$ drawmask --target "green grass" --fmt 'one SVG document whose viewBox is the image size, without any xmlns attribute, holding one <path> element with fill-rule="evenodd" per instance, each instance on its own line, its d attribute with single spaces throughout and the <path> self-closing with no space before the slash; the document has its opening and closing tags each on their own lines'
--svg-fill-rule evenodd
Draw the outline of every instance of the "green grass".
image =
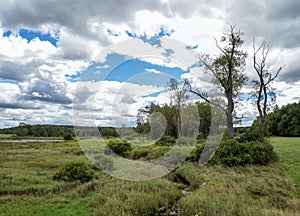
<svg viewBox="0 0 300 216">
<path fill-rule="evenodd" d="M 274 147 L 274 149 L 280 157 L 280 161 L 290 177 L 293 180 L 297 190 L 297 192 L 300 198 L 300 137 L 272 137 L 271 140 L 270 140 Z"/>
<path fill-rule="evenodd" d="M 15 134 L 0 134 L 0 140 L 3 139 L 8 139 L 15 138 L 18 136 Z"/>
<path fill-rule="evenodd" d="M 299 170 L 300 156 L 299 138 L 289 138 L 273 137 L 271 141 L 280 157 L 280 162 L 266 166 L 249 166 L 233 168 L 228 168 L 221 166 L 211 166 L 199 167 L 196 163 L 186 162 L 173 172 L 164 177 L 159 179 L 140 182 L 133 182 L 116 179 L 97 170 L 95 180 L 86 183 L 74 182 L 61 182 L 53 180 L 53 175 L 65 163 L 76 160 L 87 160 L 77 142 L 73 141 L 65 142 L 41 143 L 0 143 L 0 215 L 118 215 L 168 215 L 172 212 L 177 212 L 182 216 L 198 215 L 299 215 L 300 209 L 300 201 L 295 188 L 299 194 L 300 174 Z M 184 187 L 190 192 L 184 196 L 180 193 Z M 85 148 L 89 149 L 89 142 Z"/>
</svg>

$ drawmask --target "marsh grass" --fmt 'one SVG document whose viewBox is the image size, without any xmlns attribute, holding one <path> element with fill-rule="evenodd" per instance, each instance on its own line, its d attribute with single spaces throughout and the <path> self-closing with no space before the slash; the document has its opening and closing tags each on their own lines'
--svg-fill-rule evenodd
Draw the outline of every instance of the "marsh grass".
<svg viewBox="0 0 300 216">
<path fill-rule="evenodd" d="M 114 216 L 121 215 L 168 215 L 172 212 L 176 212 L 180 215 L 186 216 L 195 215 L 299 215 L 300 209 L 300 202 L 296 192 L 300 181 L 299 177 L 299 138 L 276 138 L 271 140 L 275 147 L 275 151 L 279 154 L 280 161 L 266 166 L 250 166 L 229 168 L 221 166 L 209 166 L 199 167 L 196 163 L 186 162 L 174 171 L 163 178 L 140 182 L 133 182 L 116 179 L 96 170 L 96 178 L 86 183 L 57 181 L 53 180 L 54 173 L 67 163 L 76 160 L 87 160 L 80 147 L 76 141 L 47 143 L 0 143 L 0 215 L 110 215 Z M 188 193 L 182 196 L 182 189 L 186 189 Z"/>
<path fill-rule="evenodd" d="M 194 169 L 192 164 L 186 163 L 175 172 L 174 174 L 186 179 L 190 182 L 190 192 L 178 202 L 181 215 L 268 215 L 297 215 L 300 211 L 300 202 L 295 193 L 293 182 L 288 179 L 283 168 L 278 164 L 273 164 L 266 167 L 256 166 L 250 166 L 234 168 L 228 168 L 220 166 L 214 166 L 198 168 L 199 172 L 191 171 L 193 172 L 186 171 Z"/>
</svg>

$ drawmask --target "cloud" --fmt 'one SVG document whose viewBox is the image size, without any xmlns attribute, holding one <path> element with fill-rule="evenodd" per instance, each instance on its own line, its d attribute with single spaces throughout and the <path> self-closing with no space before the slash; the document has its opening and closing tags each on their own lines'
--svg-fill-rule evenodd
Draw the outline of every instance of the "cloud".
<svg viewBox="0 0 300 216">
<path fill-rule="evenodd" d="M 216 90 L 211 81 L 212 77 L 200 68 L 197 52 L 215 55 L 219 53 L 214 43 L 213 37 L 219 38 L 227 28 L 229 22 L 245 33 L 245 48 L 249 54 L 247 61 L 247 73 L 251 80 L 257 78 L 252 68 L 252 38 L 256 37 L 258 41 L 266 40 L 272 42 L 268 66 L 272 72 L 280 66 L 285 66 L 273 86 L 285 94 L 278 97 L 278 104 L 281 105 L 298 100 L 300 64 L 298 60 L 300 53 L 300 14 L 299 16 L 300 4 L 297 0 L 246 1 L 232 0 L 193 1 L 189 0 L 154 0 L 123 2 L 118 0 L 106 1 L 92 0 L 88 2 L 69 0 L 39 1 L 3 0 L 0 6 L 0 90 L 5 97 L 0 98 L 0 127 L 13 125 L 22 120 L 34 123 L 46 122 L 55 123 L 70 123 L 72 118 L 72 101 L 81 105 L 76 107 L 89 122 L 93 117 L 98 124 L 112 124 L 113 120 L 123 122 L 134 121 L 137 109 L 152 101 L 159 103 L 164 103 L 169 100 L 167 92 L 151 83 L 135 83 L 115 82 L 117 78 L 109 82 L 99 81 L 103 71 L 108 71 L 116 59 L 109 59 L 112 54 L 123 56 L 124 61 L 136 56 L 141 61 L 153 64 L 144 68 L 145 76 L 143 82 L 149 80 L 158 83 L 162 80 L 161 74 L 191 79 L 194 86 L 204 89 L 208 92 L 215 92 Z M 24 35 L 19 34 L 21 29 L 55 38 L 55 44 L 40 37 L 34 37 L 28 41 Z M 93 72 L 93 76 L 87 78 L 81 88 L 79 79 L 86 69 L 92 66 L 95 62 L 99 63 Z M 257 113 L 244 101 L 238 112 L 250 114 L 252 120 Z M 245 91 L 250 91 L 253 85 L 249 83 Z M 174 69 L 170 70 L 159 70 L 163 67 Z M 118 105 L 113 109 L 114 104 Z M 96 114 L 90 112 L 94 110 Z"/>
<path fill-rule="evenodd" d="M 160 74 L 161 72 L 157 70 L 152 68 L 152 69 L 147 68 L 144 70 L 151 73 Z"/>
<path fill-rule="evenodd" d="M 95 25 L 98 21 L 109 21 L 115 23 L 132 21 L 136 11 L 145 9 L 150 10 L 155 10 L 161 7 L 162 5 L 161 1 L 157 0 L 152 0 L 142 1 L 136 0 L 129 2 L 121 2 L 117 0 L 106 1 L 102 0 L 92 0 L 87 3 L 82 1 L 66 0 L 61 1 L 55 0 L 50 2 L 48 1 L 35 1 L 25 0 L 26 1 L 17 0 L 13 1 L 5 0 L 1 3 L 0 15 L 1 23 L 4 28 L 8 29 L 24 27 L 38 29 L 43 25 L 53 25 L 64 26 L 71 30 L 74 33 L 98 39 L 103 39 L 99 32 L 93 32 Z"/>
</svg>

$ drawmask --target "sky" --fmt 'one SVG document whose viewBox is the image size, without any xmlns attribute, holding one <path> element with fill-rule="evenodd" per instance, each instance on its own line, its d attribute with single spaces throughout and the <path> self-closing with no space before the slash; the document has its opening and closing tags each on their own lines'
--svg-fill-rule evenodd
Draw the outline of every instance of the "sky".
<svg viewBox="0 0 300 216">
<path fill-rule="evenodd" d="M 253 37 L 258 42 L 266 41 L 270 43 L 270 51 L 267 66 L 272 72 L 281 66 L 285 66 L 272 86 L 277 91 L 277 106 L 300 101 L 300 81 L 300 1 L 296 0 L 242 0 L 205 0 L 201 1 L 183 0 L 139 0 L 125 1 L 113 0 L 109 1 L 99 0 L 82 1 L 70 0 L 37 1 L 33 0 L 2 0 L 0 10 L 0 106 L 0 128 L 16 126 L 21 122 L 29 124 L 65 124 L 111 126 L 134 125 L 138 109 L 152 103 L 170 103 L 170 96 L 167 90 L 167 84 L 170 78 L 188 78 L 194 86 L 211 94 L 218 93 L 217 87 L 212 84 L 212 75 L 205 73 L 197 55 L 205 53 L 215 57 L 219 53 L 214 43 L 214 37 L 219 40 L 230 24 L 244 32 L 244 48 L 248 53 L 246 72 L 250 80 L 242 90 L 242 96 L 237 100 L 236 108 L 238 115 L 244 115 L 243 126 L 250 125 L 257 115 L 256 110 L 248 96 L 253 90 L 251 80 L 256 79 L 252 64 L 253 49 L 252 45 Z M 192 97 L 194 101 L 200 99 Z"/>
</svg>

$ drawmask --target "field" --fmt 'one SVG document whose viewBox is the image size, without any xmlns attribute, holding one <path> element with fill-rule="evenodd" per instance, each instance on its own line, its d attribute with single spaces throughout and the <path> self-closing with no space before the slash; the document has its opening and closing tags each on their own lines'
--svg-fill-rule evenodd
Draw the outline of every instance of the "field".
<svg viewBox="0 0 300 216">
<path fill-rule="evenodd" d="M 53 179 L 54 173 L 64 164 L 70 161 L 87 160 L 76 141 L 45 143 L 0 143 L 0 215 L 146 215 L 182 215 L 186 216 L 193 215 L 299 215 L 300 209 L 299 189 L 300 181 L 300 138 L 289 138 L 275 137 L 270 139 L 281 160 L 277 163 L 266 166 L 249 166 L 234 168 L 228 168 L 221 166 L 210 166 L 200 167 L 193 163 L 187 161 L 175 171 L 162 178 L 154 180 L 141 182 L 133 182 L 115 179 L 99 171 L 96 174 L 96 179 L 86 183 L 57 181 Z"/>
<path fill-rule="evenodd" d="M 300 140 L 299 138 L 289 137 L 272 137 L 271 140 L 275 150 L 278 154 L 281 160 L 282 164 L 289 176 L 293 181 L 296 187 L 298 194 L 300 198 Z"/>
</svg>

